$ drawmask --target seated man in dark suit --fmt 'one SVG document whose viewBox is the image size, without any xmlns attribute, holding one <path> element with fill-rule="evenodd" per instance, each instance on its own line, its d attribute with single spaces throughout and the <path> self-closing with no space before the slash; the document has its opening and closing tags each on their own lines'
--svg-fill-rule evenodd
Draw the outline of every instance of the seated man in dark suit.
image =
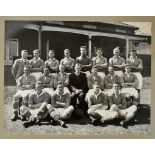
<svg viewBox="0 0 155 155">
<path fill-rule="evenodd" d="M 79 117 L 83 117 L 83 114 L 86 113 L 87 113 L 87 109 L 88 109 L 87 105 L 85 101 L 85 96 L 88 90 L 86 74 L 82 72 L 81 71 L 81 66 L 80 64 L 76 64 L 75 67 L 75 72 L 70 74 L 69 79 L 69 87 L 71 94 L 71 105 L 73 105 L 75 110 L 74 111 L 75 116 Z"/>
</svg>

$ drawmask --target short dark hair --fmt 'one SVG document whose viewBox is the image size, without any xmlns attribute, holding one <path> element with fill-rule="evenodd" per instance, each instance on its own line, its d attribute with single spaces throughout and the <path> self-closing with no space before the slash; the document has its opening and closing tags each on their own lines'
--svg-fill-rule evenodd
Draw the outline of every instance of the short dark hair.
<svg viewBox="0 0 155 155">
<path fill-rule="evenodd" d="M 55 55 L 55 50 L 49 50 L 49 52 L 47 53 L 53 52 Z"/>
<path fill-rule="evenodd" d="M 44 70 L 47 69 L 49 70 L 49 67 L 45 67 Z"/>
<path fill-rule="evenodd" d="M 138 51 L 134 50 L 129 51 L 131 52 L 138 53 L 136 52 Z"/>
<path fill-rule="evenodd" d="M 86 46 L 81 46 L 80 49 L 82 48 L 86 50 Z"/>
<path fill-rule="evenodd" d="M 26 50 L 21 50 L 21 55 L 25 52 L 29 53 L 28 52 L 27 50 Z"/>
<path fill-rule="evenodd" d="M 99 81 L 95 81 L 94 80 L 93 85 L 100 85 Z"/>
<path fill-rule="evenodd" d="M 130 67 L 131 69 L 131 65 L 130 64 L 126 64 L 125 67 L 126 69 L 126 67 Z"/>
<path fill-rule="evenodd" d="M 59 85 L 63 85 L 64 87 L 64 83 L 62 81 L 58 81 L 57 83 L 57 87 Z"/>
<path fill-rule="evenodd" d="M 81 68 L 81 64 L 80 63 L 76 63 L 75 66 L 76 68 L 76 66 L 80 66 Z"/>
<path fill-rule="evenodd" d="M 118 85 L 120 90 L 121 88 L 121 84 L 118 82 L 114 82 L 112 88 L 114 85 Z"/>
<path fill-rule="evenodd" d="M 36 81 L 35 86 L 40 85 L 38 84 L 43 85 L 42 81 Z"/>
<path fill-rule="evenodd" d="M 103 53 L 103 49 L 102 48 L 98 48 L 97 47 L 96 52 L 98 51 L 102 51 Z"/>
<path fill-rule="evenodd" d="M 93 67 L 92 65 L 92 69 L 98 69 L 98 67 L 94 65 Z"/>
<path fill-rule="evenodd" d="M 110 67 L 114 68 L 114 66 L 113 65 L 109 65 L 108 68 L 109 70 Z"/>
<path fill-rule="evenodd" d="M 24 65 L 24 70 L 26 68 L 30 70 L 30 66 L 26 65 L 25 67 Z"/>
<path fill-rule="evenodd" d="M 71 52 L 70 51 L 69 49 L 65 49 L 64 52 L 67 51 Z"/>
</svg>

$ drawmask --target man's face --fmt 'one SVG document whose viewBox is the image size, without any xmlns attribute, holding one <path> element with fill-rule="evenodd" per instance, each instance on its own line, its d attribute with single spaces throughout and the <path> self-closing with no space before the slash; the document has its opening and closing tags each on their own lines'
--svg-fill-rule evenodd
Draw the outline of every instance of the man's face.
<svg viewBox="0 0 155 155">
<path fill-rule="evenodd" d="M 95 84 L 94 86 L 94 90 L 97 94 L 99 92 L 100 88 L 101 87 L 97 84 Z"/>
<path fill-rule="evenodd" d="M 24 74 L 29 75 L 30 73 L 30 69 L 28 68 L 24 68 Z"/>
<path fill-rule="evenodd" d="M 119 92 L 119 85 L 117 84 L 113 84 L 113 89 L 115 93 Z"/>
<path fill-rule="evenodd" d="M 136 57 L 136 52 L 130 52 L 130 54 L 132 57 Z"/>
<path fill-rule="evenodd" d="M 130 66 L 126 66 L 128 67 L 125 67 L 125 71 L 128 73 L 132 72 L 131 71 L 131 70 Z"/>
<path fill-rule="evenodd" d="M 114 56 L 118 57 L 119 55 L 119 51 L 117 50 L 114 51 Z"/>
<path fill-rule="evenodd" d="M 41 91 L 43 88 L 42 84 L 36 84 L 36 89 L 37 91 Z"/>
<path fill-rule="evenodd" d="M 114 72 L 114 68 L 113 67 L 109 67 L 108 71 L 109 71 L 110 74 L 113 74 Z"/>
<path fill-rule="evenodd" d="M 79 66 L 75 66 L 75 71 L 79 73 L 81 71 L 81 67 Z"/>
<path fill-rule="evenodd" d="M 100 56 L 98 57 L 102 56 L 102 50 L 98 50 L 97 52 L 97 56 Z"/>
<path fill-rule="evenodd" d="M 52 58 L 56 55 L 55 54 L 54 52 L 49 52 L 49 57 Z"/>
<path fill-rule="evenodd" d="M 61 83 L 60 86 L 59 84 L 57 88 L 59 93 L 63 93 L 64 91 L 64 87 Z"/>
<path fill-rule="evenodd" d="M 97 68 L 93 68 L 92 71 L 93 74 L 97 74 L 98 73 L 98 69 Z"/>
<path fill-rule="evenodd" d="M 70 51 L 69 50 L 65 50 L 64 55 L 66 57 L 70 57 Z"/>
<path fill-rule="evenodd" d="M 39 57 L 39 52 L 38 51 L 34 51 L 34 57 L 37 58 Z"/>
<path fill-rule="evenodd" d="M 49 75 L 49 69 L 47 68 L 44 69 L 44 74 L 47 75 Z"/>
<path fill-rule="evenodd" d="M 21 56 L 22 56 L 23 59 L 27 59 L 28 54 L 26 50 L 25 52 L 23 52 Z"/>
<path fill-rule="evenodd" d="M 65 70 L 64 66 L 59 66 L 59 70 L 60 72 L 64 72 Z"/>
<path fill-rule="evenodd" d="M 82 56 L 85 56 L 86 54 L 86 49 L 84 48 L 80 48 L 80 52 Z"/>
</svg>

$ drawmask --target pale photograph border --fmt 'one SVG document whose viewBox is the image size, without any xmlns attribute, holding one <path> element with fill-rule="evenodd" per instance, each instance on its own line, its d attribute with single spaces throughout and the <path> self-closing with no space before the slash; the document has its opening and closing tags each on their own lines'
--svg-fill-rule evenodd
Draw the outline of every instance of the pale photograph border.
<svg viewBox="0 0 155 155">
<path fill-rule="evenodd" d="M 155 53 L 154 55 L 155 49 L 155 16 L 148 17 L 142 16 L 92 16 L 94 17 L 88 16 L 37 16 L 25 16 L 21 17 L 17 16 L 12 17 L 6 16 L 4 17 L 0 17 L 0 52 L 1 56 L 0 57 L 0 69 L 1 73 L 0 78 L 0 138 L 5 139 L 57 139 L 154 139 L 155 137 L 155 104 L 152 102 L 155 100 L 155 96 L 153 96 L 153 92 L 155 91 L 155 82 L 152 81 L 155 80 L 155 71 L 153 67 L 154 65 L 155 67 Z M 13 135 L 15 134 L 9 135 L 7 134 L 4 129 L 4 118 L 3 120 L 4 112 L 4 106 L 3 108 L 4 102 L 4 60 L 5 40 L 5 21 L 8 20 L 20 20 L 35 21 L 48 20 L 73 21 L 103 21 L 103 20 L 107 21 L 111 21 L 132 22 L 152 22 L 152 38 L 151 45 L 152 49 L 151 60 L 151 123 L 150 125 L 151 129 L 151 133 L 149 136 L 141 135 L 143 136 L 137 135 L 119 135 L 115 136 L 111 135 L 70 135 L 72 136 L 66 135 L 52 135 L 48 134 L 44 135 L 30 135 L 32 134 L 26 135 Z"/>
</svg>

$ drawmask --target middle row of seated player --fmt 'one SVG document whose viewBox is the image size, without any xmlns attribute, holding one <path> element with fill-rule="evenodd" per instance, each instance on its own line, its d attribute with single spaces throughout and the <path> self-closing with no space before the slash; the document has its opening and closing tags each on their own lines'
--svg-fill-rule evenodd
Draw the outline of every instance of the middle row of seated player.
<svg viewBox="0 0 155 155">
<path fill-rule="evenodd" d="M 65 92 L 71 93 L 71 101 L 74 105 L 72 106 L 82 108 L 83 112 L 87 109 L 87 105 L 82 103 L 85 103 L 85 94 L 86 96 L 86 102 L 89 97 L 91 93 L 91 90 L 93 87 L 94 82 L 98 82 L 101 86 L 101 90 L 106 94 L 109 96 L 112 92 L 111 89 L 113 84 L 117 82 L 118 84 L 122 86 L 121 92 L 133 97 L 132 100 L 137 101 L 138 97 L 138 93 L 134 87 L 136 86 L 136 78 L 134 74 L 130 73 L 130 67 L 128 64 L 126 67 L 126 74 L 124 75 L 124 79 L 123 84 L 121 81 L 119 77 L 120 76 L 115 75 L 114 72 L 114 68 L 111 66 L 108 67 L 110 73 L 106 76 L 104 81 L 100 79 L 97 75 L 97 68 L 94 66 L 92 69 L 92 73 L 88 79 L 87 78 L 85 73 L 81 72 L 81 65 L 76 63 L 75 68 L 75 72 L 70 74 L 69 77 L 65 72 L 64 74 L 64 69 L 63 65 L 60 65 L 60 74 L 57 75 L 55 81 L 53 76 L 49 74 L 49 69 L 47 68 L 44 69 L 44 73 L 39 78 L 39 79 L 43 84 L 44 90 L 46 90 L 51 97 L 53 96 L 54 88 L 57 88 L 58 82 L 60 81 L 64 83 L 65 88 Z M 36 80 L 34 76 L 30 74 L 30 70 L 29 66 L 25 66 L 27 67 L 24 67 L 24 75 L 19 78 L 18 80 L 18 84 L 17 86 L 18 90 L 14 97 L 13 104 L 14 114 L 16 114 L 15 119 L 18 114 L 19 105 L 19 99 L 21 98 L 23 99 L 23 103 L 27 101 L 27 97 L 31 91 L 33 91 Z M 65 74 L 67 78 L 64 78 L 64 80 L 61 79 Z M 101 84 L 103 83 L 104 85 Z"/>
</svg>

